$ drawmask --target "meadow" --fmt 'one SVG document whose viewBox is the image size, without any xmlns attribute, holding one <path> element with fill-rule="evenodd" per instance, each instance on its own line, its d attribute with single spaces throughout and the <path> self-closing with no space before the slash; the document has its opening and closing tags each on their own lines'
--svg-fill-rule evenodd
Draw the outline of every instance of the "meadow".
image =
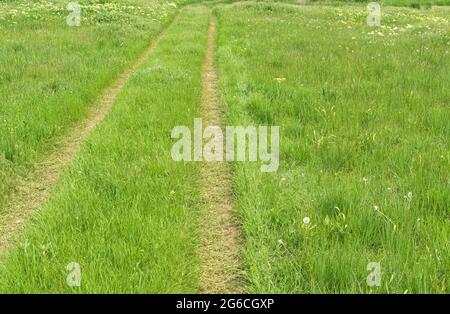
<svg viewBox="0 0 450 314">
<path fill-rule="evenodd" d="M 223 267 L 222 275 L 239 278 L 234 293 L 450 293 L 450 10 L 448 0 L 384 0 L 380 27 L 367 26 L 367 1 L 310 1 L 304 6 L 295 1 L 210 1 L 80 0 L 82 15 L 80 28 L 66 25 L 67 1 L 0 1 L 0 143 L 0 233 L 6 232 L 1 222 L 12 198 L 17 200 L 17 187 L 33 175 L 35 168 L 45 169 L 48 155 L 61 149 L 60 143 L 96 109 L 106 88 L 160 35 L 156 48 L 124 84 L 107 115 L 88 136 L 51 191 L 6 251 L 0 242 L 0 293 L 205 293 L 203 268 Z M 195 118 L 212 115 L 228 126 L 280 126 L 279 171 L 261 173 L 261 162 L 230 162 L 230 182 L 219 175 L 202 182 L 204 163 L 173 161 L 171 130 L 180 125 L 192 126 Z M 226 220 L 216 208 L 204 210 L 229 188 L 233 193 L 222 196 L 232 210 Z M 70 262 L 81 265 L 81 285 L 67 285 Z M 373 286 L 367 280 L 374 264 L 381 266 L 381 281 Z M 207 112 L 202 105 L 205 89 L 216 96 Z M 222 237 L 230 234 L 207 229 L 232 229 L 238 240 L 226 242 Z M 224 258 L 229 245 L 237 246 L 238 260 Z M 210 252 L 219 260 L 240 265 L 221 265 L 204 257 Z M 214 59 L 208 73 L 204 70 L 208 56 Z M 205 79 L 217 82 L 217 86 L 205 84 Z M 205 234 L 211 234 L 208 242 L 204 248 Z M 218 30 L 211 34 L 213 20 Z M 212 286 L 216 277 L 207 278 Z"/>
<path fill-rule="evenodd" d="M 170 6 L 167 2 L 139 0 L 102 3 L 98 1 L 79 1 L 83 13 L 80 27 L 68 27 L 65 20 L 69 13 L 66 1 L 16 1 L 0 2 L 0 53 L 0 117 L 2 122 L 0 126 L 0 208 L 4 206 L 20 178 L 27 177 L 36 162 L 40 161 L 42 156 L 54 149 L 60 139 L 70 128 L 83 119 L 95 104 L 99 93 L 111 83 L 116 76 L 128 66 L 149 43 L 152 38 L 172 19 L 176 11 L 175 1 Z"/>
<path fill-rule="evenodd" d="M 257 165 L 246 163 L 235 165 L 235 192 L 245 241 L 244 252 L 249 292 L 302 293 L 384 292 L 389 293 L 446 292 L 449 288 L 448 276 L 449 270 L 449 142 L 450 48 L 448 11 L 414 12 L 408 9 L 384 8 L 381 28 L 377 29 L 367 27 L 365 7 L 298 7 L 267 4 L 244 4 L 231 7 L 219 7 L 215 10 L 219 20 L 218 65 L 223 101 L 229 124 L 279 125 L 281 130 L 280 170 L 275 174 L 262 174 Z M 367 266 L 371 262 L 379 262 L 385 279 L 381 287 L 370 287 L 366 284 Z"/>
<path fill-rule="evenodd" d="M 154 54 L 133 77 L 118 99 L 109 115 L 83 146 L 79 156 L 64 176 L 47 205 L 36 217 L 25 237 L 21 239 L 17 249 L 6 259 L 0 277 L 0 291 L 11 293 L 99 292 L 158 293 L 195 292 L 197 287 L 196 225 L 198 213 L 195 209 L 198 202 L 196 188 L 192 184 L 195 180 L 195 164 L 182 164 L 173 162 L 169 153 L 172 142 L 167 135 L 167 126 L 190 123 L 198 111 L 201 70 L 206 39 L 208 15 L 204 8 L 186 10 L 161 41 Z M 83 273 L 83 286 L 71 288 L 66 283 L 66 265 L 72 262 L 80 263 Z"/>
</svg>

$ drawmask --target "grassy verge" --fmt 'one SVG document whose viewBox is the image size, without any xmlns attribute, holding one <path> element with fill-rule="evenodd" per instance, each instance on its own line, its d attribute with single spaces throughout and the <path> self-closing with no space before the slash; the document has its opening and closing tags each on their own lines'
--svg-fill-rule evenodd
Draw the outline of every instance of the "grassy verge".
<svg viewBox="0 0 450 314">
<path fill-rule="evenodd" d="M 388 8 L 383 11 L 382 28 L 369 28 L 366 24 L 367 13 L 364 6 L 336 8 L 311 6 L 298 9 L 268 4 L 249 4 L 217 9 L 219 26 L 217 50 L 221 91 L 229 125 L 277 125 L 281 127 L 281 145 L 280 168 L 277 174 L 261 173 L 255 164 L 236 164 L 234 169 L 237 201 L 245 243 L 244 251 L 249 291 L 258 293 L 359 292 L 389 292 L 394 293 L 449 292 L 449 247 L 450 235 L 449 206 L 450 147 L 449 108 L 450 28 L 448 11 L 416 11 L 408 9 Z M 366 265 L 371 262 L 379 263 L 382 271 L 381 286 L 369 286 L 366 282 L 369 272 Z"/>
<path fill-rule="evenodd" d="M 431 7 L 432 6 L 449 6 L 450 4 L 450 0 L 385 0 L 380 2 L 383 5 L 397 6 L 401 6 L 410 7 L 418 9 L 426 9 Z"/>
<path fill-rule="evenodd" d="M 66 19 L 70 12 L 67 8 L 68 1 L 57 1 L 14 1 L 0 2 L 0 84 L 0 209 L 5 203 L 9 195 L 15 187 L 18 175 L 26 177 L 35 162 L 54 145 L 67 130 L 85 117 L 102 89 L 112 82 L 116 76 L 134 60 L 150 41 L 173 17 L 177 9 L 164 1 L 130 1 L 126 0 L 112 1 L 78 1 L 81 5 L 81 27 L 69 27 L 66 23 Z"/>
<path fill-rule="evenodd" d="M 358 5 L 362 3 L 367 4 L 371 2 L 376 2 L 383 6 L 411 7 L 417 9 L 427 9 L 433 6 L 450 6 L 450 0 L 381 0 L 377 1 L 367 0 L 308 0 L 307 2 L 311 3 L 322 4 L 332 4 L 343 5 L 354 4 Z M 281 0 L 282 3 L 286 1 L 291 2 L 300 2 L 293 0 Z"/>
<path fill-rule="evenodd" d="M 171 159 L 170 151 L 173 142 L 170 137 L 171 129 L 177 125 L 191 125 L 194 117 L 198 117 L 201 92 L 201 72 L 207 36 L 208 22 L 208 12 L 203 8 L 186 8 L 178 21 L 161 40 L 155 52 L 130 81 L 117 100 L 108 116 L 84 144 L 78 158 L 66 172 L 47 205 L 39 213 L 22 238 L 21 243 L 4 257 L 0 272 L 0 291 L 9 293 L 18 292 L 144 292 L 157 293 L 196 292 L 198 287 L 197 235 L 195 226 L 197 222 L 197 165 L 177 163 Z M 81 268 L 81 287 L 69 287 L 66 283 L 67 271 L 65 266 L 72 262 L 78 263 Z"/>
</svg>

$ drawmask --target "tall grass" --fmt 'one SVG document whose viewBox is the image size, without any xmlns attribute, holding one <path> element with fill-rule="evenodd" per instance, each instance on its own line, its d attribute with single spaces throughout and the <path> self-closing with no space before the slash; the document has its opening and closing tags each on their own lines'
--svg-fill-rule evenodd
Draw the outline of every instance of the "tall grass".
<svg viewBox="0 0 450 314">
<path fill-rule="evenodd" d="M 448 74 L 450 42 L 449 16 L 447 11 L 419 12 L 407 9 L 388 8 L 383 11 L 382 28 L 371 28 L 366 25 L 367 13 L 364 6 L 336 8 L 315 6 L 298 8 L 266 4 L 250 4 L 217 10 L 219 22 L 218 62 L 222 97 L 228 118 L 228 125 L 279 125 L 281 133 L 280 170 L 275 174 L 260 173 L 258 165 L 246 163 L 236 164 L 234 169 L 237 201 L 245 243 L 244 253 L 250 292 L 305 293 L 384 292 L 399 293 L 448 292 L 450 224 L 449 215 L 450 123 L 450 78 Z M 382 279 L 380 287 L 367 285 L 367 265 L 371 262 L 381 263 Z"/>
<path fill-rule="evenodd" d="M 149 43 L 152 38 L 172 19 L 177 9 L 162 1 L 122 1 L 78 1 L 82 6 L 80 27 L 69 27 L 66 23 L 66 19 L 70 12 L 66 9 L 67 1 L 19 1 L 0 3 L 0 98 L 0 208 L 4 205 L 10 193 L 15 187 L 18 176 L 26 177 L 32 168 L 32 164 L 39 160 L 47 151 L 51 150 L 60 137 L 72 126 L 85 117 L 90 107 L 95 105 L 99 92 L 109 84 L 124 68 L 128 66 Z"/>
<path fill-rule="evenodd" d="M 85 143 L 76 161 L 65 173 L 49 202 L 39 213 L 22 238 L 19 245 L 4 257 L 0 271 L 0 291 L 8 293 L 51 292 L 63 293 L 94 292 L 136 292 L 159 293 L 196 292 L 198 286 L 197 236 L 197 165 L 174 162 L 171 158 L 171 129 L 177 125 L 189 125 L 198 114 L 201 92 L 201 68 L 206 44 L 209 13 L 203 8 L 186 8 L 179 20 L 161 40 L 157 50 L 134 76 L 117 100 L 110 113 Z M 66 283 L 67 272 L 66 265 L 76 261 L 81 267 L 81 287 L 69 287 Z"/>
</svg>

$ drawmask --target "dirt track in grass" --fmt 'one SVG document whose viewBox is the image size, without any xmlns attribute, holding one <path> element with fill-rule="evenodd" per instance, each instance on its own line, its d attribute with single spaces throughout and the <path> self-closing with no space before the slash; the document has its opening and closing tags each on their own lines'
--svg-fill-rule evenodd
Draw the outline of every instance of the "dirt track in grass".
<svg viewBox="0 0 450 314">
<path fill-rule="evenodd" d="M 200 288 L 200 293 L 243 293 L 242 275 L 240 257 L 240 247 L 241 247 L 238 224 L 233 212 L 233 206 L 232 179 L 229 167 L 226 162 L 204 161 L 201 168 L 201 191 L 203 204 L 200 222 L 200 259 L 201 263 Z M 223 127 L 223 115 L 218 96 L 217 74 L 214 64 L 214 58 L 217 22 L 215 17 L 211 16 L 209 29 L 207 50 L 203 70 L 202 115 L 203 127 L 215 125 Z"/>
<path fill-rule="evenodd" d="M 12 244 L 34 212 L 44 204 L 53 188 L 56 184 L 62 172 L 71 162 L 76 156 L 82 143 L 90 133 L 106 116 L 112 106 L 113 102 L 120 93 L 123 88 L 140 66 L 150 55 L 154 51 L 160 40 L 179 17 L 179 12 L 170 25 L 163 30 L 151 43 L 129 68 L 124 71 L 102 94 L 95 109 L 80 123 L 71 129 L 65 137 L 57 144 L 57 148 L 41 162 L 37 164 L 31 176 L 20 181 L 16 192 L 11 198 L 6 208 L 1 208 L 0 227 L 0 253 Z"/>
</svg>

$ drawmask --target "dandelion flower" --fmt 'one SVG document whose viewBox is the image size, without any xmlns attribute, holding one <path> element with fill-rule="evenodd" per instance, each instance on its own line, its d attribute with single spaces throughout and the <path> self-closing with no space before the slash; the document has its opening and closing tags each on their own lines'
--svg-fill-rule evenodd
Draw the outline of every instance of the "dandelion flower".
<svg viewBox="0 0 450 314">
<path fill-rule="evenodd" d="M 308 217 L 304 217 L 303 220 L 304 225 L 305 224 L 309 224 L 310 222 L 310 218 Z"/>
<path fill-rule="evenodd" d="M 276 81 L 279 83 L 281 83 L 285 81 L 287 79 L 284 77 L 277 77 L 272 79 Z"/>
</svg>

